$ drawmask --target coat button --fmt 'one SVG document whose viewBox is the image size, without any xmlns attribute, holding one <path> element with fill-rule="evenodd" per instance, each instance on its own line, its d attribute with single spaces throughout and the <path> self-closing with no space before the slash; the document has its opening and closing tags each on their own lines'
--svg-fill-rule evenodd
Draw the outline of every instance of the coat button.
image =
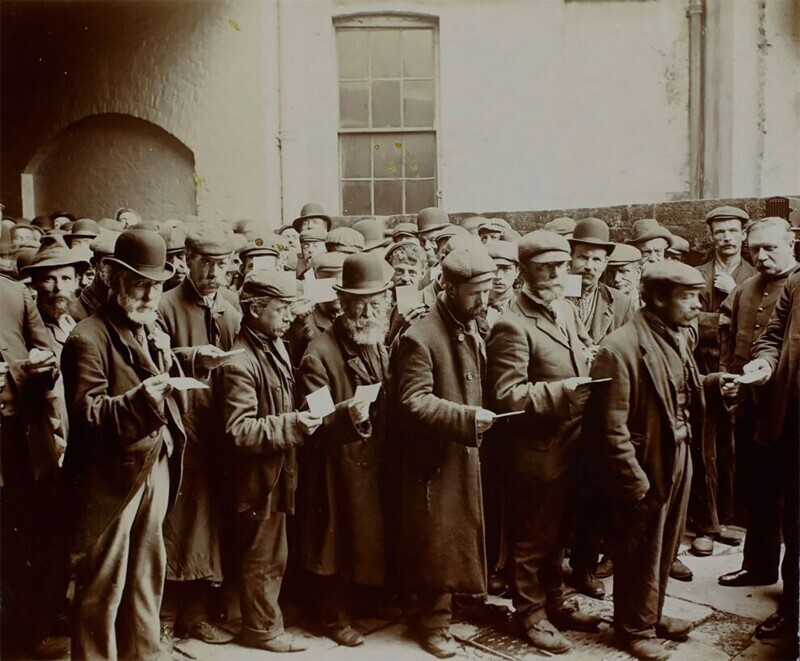
<svg viewBox="0 0 800 661">
<path fill-rule="evenodd" d="M 761 327 L 760 324 L 755 324 L 754 328 L 757 329 L 759 329 Z"/>
<path fill-rule="evenodd" d="M 465 337 L 463 333 L 460 333 L 457 337 L 457 339 L 459 342 L 464 341 Z"/>
<path fill-rule="evenodd" d="M 469 371 L 466 375 L 466 379 L 469 381 L 473 380 L 473 374 L 470 372 Z"/>
<path fill-rule="evenodd" d="M 763 312 L 764 310 L 764 308 L 763 307 L 759 307 L 758 310 L 758 312 Z"/>
</svg>

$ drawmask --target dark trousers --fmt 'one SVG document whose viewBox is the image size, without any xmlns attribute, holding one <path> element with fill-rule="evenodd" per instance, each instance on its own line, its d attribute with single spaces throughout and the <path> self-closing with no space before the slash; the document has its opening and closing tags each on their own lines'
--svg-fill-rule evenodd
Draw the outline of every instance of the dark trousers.
<svg viewBox="0 0 800 661">
<path fill-rule="evenodd" d="M 160 609 L 166 572 L 166 552 L 162 528 L 168 505 L 170 478 L 167 457 L 163 453 L 143 483 L 108 530 L 99 537 L 77 568 L 73 618 L 72 659 L 156 659 L 160 654 Z"/>
<path fill-rule="evenodd" d="M 780 610 L 792 618 L 796 618 L 798 614 L 798 603 L 800 599 L 800 591 L 798 583 L 800 579 L 800 473 L 798 446 L 800 435 L 800 402 L 796 397 L 788 405 L 788 416 L 782 437 L 778 443 L 778 451 L 781 456 L 781 469 L 777 474 L 782 486 L 784 497 L 782 528 L 785 550 L 781 568 L 783 591 L 780 603 Z"/>
<path fill-rule="evenodd" d="M 423 631 L 430 631 L 436 629 L 448 628 L 452 622 L 453 595 L 448 593 L 422 592 L 419 595 L 419 612 L 417 622 L 419 628 Z"/>
<path fill-rule="evenodd" d="M 720 417 L 729 415 L 722 405 L 717 403 L 712 399 L 709 403 L 704 419 L 701 438 L 692 440 L 689 446 L 694 470 L 692 476 L 688 509 L 688 515 L 691 527 L 699 535 L 715 536 L 720 530 L 718 510 L 718 480 L 717 452 L 718 436 L 722 435 L 721 443 L 725 444 L 725 430 L 730 435 L 730 423 L 718 429 Z"/>
<path fill-rule="evenodd" d="M 542 483 L 523 475 L 514 475 L 510 505 L 511 515 L 510 540 L 510 565 L 513 601 L 517 616 L 526 628 L 547 617 L 546 611 L 561 607 L 564 600 L 564 584 L 562 570 L 565 515 L 570 483 L 569 473 L 565 471 L 562 475 L 546 483 Z"/>
<path fill-rule="evenodd" d="M 502 444 L 502 438 L 495 434 L 485 438 L 480 450 L 480 461 L 485 533 L 487 565 L 490 574 L 502 572 L 506 566 L 508 553 L 505 535 L 505 525 L 506 509 L 504 500 L 506 492 L 505 483 L 507 472 L 506 465 L 507 461 L 505 449 Z"/>
<path fill-rule="evenodd" d="M 684 528 L 692 473 L 691 459 L 686 444 L 682 443 L 676 447 L 671 489 L 665 501 L 655 500 L 649 493 L 641 502 L 616 504 L 612 512 L 614 567 L 614 626 L 616 635 L 625 639 L 655 637 L 655 626 L 661 618 L 670 568 L 673 563 Z"/>
<path fill-rule="evenodd" d="M 269 640 L 283 633 L 283 617 L 278 601 L 283 577 L 286 567 L 288 552 L 286 526 L 286 515 L 282 513 L 271 513 L 245 512 L 237 514 L 236 527 L 240 577 L 240 606 L 242 617 L 242 631 L 245 636 L 258 640 Z"/>
<path fill-rule="evenodd" d="M 174 618 L 177 635 L 182 635 L 188 632 L 193 626 L 209 619 L 209 607 L 211 584 L 207 581 L 202 580 L 186 581 L 171 581 L 167 580 L 165 585 L 164 592 L 164 602 L 162 612 L 162 620 L 168 621 Z M 165 613 L 168 604 L 174 607 L 174 613 Z"/>
</svg>

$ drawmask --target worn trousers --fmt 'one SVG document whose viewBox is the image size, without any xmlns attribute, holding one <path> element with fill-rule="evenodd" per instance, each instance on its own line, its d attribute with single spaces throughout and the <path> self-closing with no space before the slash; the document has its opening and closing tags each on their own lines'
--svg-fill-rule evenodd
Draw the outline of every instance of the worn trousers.
<svg viewBox="0 0 800 661">
<path fill-rule="evenodd" d="M 448 593 L 443 593 L 424 591 L 419 594 L 419 609 L 417 621 L 418 627 L 423 631 L 430 631 L 436 629 L 449 628 L 452 620 L 453 600 L 453 595 Z"/>
<path fill-rule="evenodd" d="M 511 512 L 510 547 L 510 568 L 513 603 L 518 617 L 525 629 L 547 617 L 547 611 L 560 608 L 563 604 L 565 589 L 562 570 L 566 508 L 571 482 L 569 471 L 565 471 L 553 480 L 543 483 L 519 474 L 514 477 L 512 496 L 509 508 Z"/>
<path fill-rule="evenodd" d="M 163 453 L 143 483 L 113 523 L 97 540 L 77 567 L 72 646 L 72 659 L 156 659 L 160 654 L 160 624 L 159 615 L 166 572 L 166 552 L 162 528 L 168 505 L 170 480 L 167 457 Z"/>
<path fill-rule="evenodd" d="M 669 573 L 684 529 L 692 474 L 692 465 L 690 453 L 685 442 L 676 446 L 670 489 L 665 500 L 656 499 L 649 492 L 641 502 L 615 504 L 612 513 L 614 568 L 614 626 L 616 635 L 624 639 L 654 638 L 656 626 L 662 615 Z"/>
<path fill-rule="evenodd" d="M 236 514 L 236 536 L 240 577 L 240 606 L 242 617 L 242 633 L 252 640 L 267 641 L 279 635 L 284 631 L 283 617 L 278 601 L 288 556 L 286 517 L 284 513 L 265 513 L 252 511 Z"/>
</svg>

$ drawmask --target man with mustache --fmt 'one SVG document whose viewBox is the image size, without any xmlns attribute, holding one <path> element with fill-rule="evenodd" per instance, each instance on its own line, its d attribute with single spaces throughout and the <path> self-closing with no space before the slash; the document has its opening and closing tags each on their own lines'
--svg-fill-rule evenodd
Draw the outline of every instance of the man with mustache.
<svg viewBox="0 0 800 661">
<path fill-rule="evenodd" d="M 388 330 L 389 301 L 387 292 L 392 285 L 388 264 L 376 253 L 363 252 L 347 256 L 343 264 L 341 285 L 335 285 L 343 312 L 324 333 L 309 344 L 298 370 L 298 390 L 302 397 L 328 387 L 336 409 L 308 439 L 305 450 L 302 488 L 304 508 L 300 516 L 300 556 L 305 569 L 315 575 L 318 587 L 319 617 L 327 635 L 341 645 L 354 646 L 364 643 L 363 634 L 353 627 L 355 591 L 371 588 L 372 596 L 378 597 L 386 583 L 385 467 L 385 439 L 388 423 L 387 415 L 389 364 L 384 339 Z M 354 398 L 357 386 L 381 384 L 374 403 Z"/>
<path fill-rule="evenodd" d="M 592 380 L 611 379 L 606 383 L 595 383 L 585 415 L 585 434 L 597 457 L 596 466 L 603 475 L 611 501 L 612 546 L 614 559 L 614 628 L 617 641 L 636 658 L 655 661 L 669 658 L 669 654 L 656 638 L 678 641 L 688 638 L 692 622 L 663 616 L 666 586 L 685 523 L 692 469 L 689 444 L 701 434 L 706 392 L 715 387 L 723 392 L 734 385 L 735 376 L 727 374 L 704 378 L 699 374 L 692 352 L 694 334 L 691 329 L 701 310 L 700 293 L 705 284 L 701 272 L 676 260 L 645 265 L 642 276 L 642 298 L 646 306 L 635 314 L 633 320 L 604 338 L 591 369 Z"/>
<path fill-rule="evenodd" d="M 70 435 L 64 463 L 74 526 L 73 556 L 77 559 L 72 658 L 154 658 L 161 655 L 159 611 L 167 565 L 162 525 L 169 506 L 178 493 L 185 436 L 182 420 L 186 400 L 172 389 L 170 377 L 182 374 L 167 337 L 156 325 L 163 282 L 173 275 L 173 268 L 166 265 L 166 244 L 156 232 L 128 229 L 118 237 L 113 257 L 108 257 L 110 294 L 108 302 L 74 328 L 63 349 L 62 365 L 70 419 Z"/>
<path fill-rule="evenodd" d="M 639 293 L 639 284 L 641 268 L 642 253 L 634 246 L 619 242 L 609 256 L 605 277 L 606 284 L 629 296 L 635 309 L 640 308 Z"/>
<path fill-rule="evenodd" d="M 579 611 L 575 602 L 567 602 L 561 566 L 564 556 L 568 496 L 576 476 L 578 441 L 583 410 L 589 394 L 587 357 L 590 341 L 578 318 L 576 308 L 564 299 L 564 282 L 570 258 L 570 246 L 566 238 L 552 232 L 537 230 L 523 236 L 518 246 L 523 286 L 502 318 L 493 326 L 488 343 L 488 381 L 493 384 L 496 411 L 524 413 L 508 420 L 504 439 L 510 447 L 509 521 L 511 590 L 517 617 L 527 639 L 534 647 L 553 653 L 565 653 L 572 645 L 559 630 L 595 631 L 601 620 Z"/>
<path fill-rule="evenodd" d="M 213 371 L 230 359 L 223 354 L 230 350 L 239 330 L 242 315 L 221 294 L 220 288 L 224 286 L 228 262 L 233 251 L 233 238 L 229 229 L 218 226 L 206 225 L 193 230 L 185 237 L 187 275 L 180 285 L 163 296 L 159 305 L 159 312 L 178 358 L 187 370 L 199 374 L 211 387 L 188 392 L 189 409 L 183 419 L 187 437 L 181 497 L 166 519 L 164 531 L 168 551 L 166 592 L 174 596 L 176 609 L 175 634 L 181 637 L 192 637 L 211 644 L 224 644 L 234 639 L 230 633 L 212 623 L 209 604 L 211 583 L 219 585 L 223 578 L 222 544 L 226 483 L 222 470 L 224 427 L 218 412 L 224 397 Z M 164 634 L 168 647 L 170 635 L 168 627 Z"/>
</svg>

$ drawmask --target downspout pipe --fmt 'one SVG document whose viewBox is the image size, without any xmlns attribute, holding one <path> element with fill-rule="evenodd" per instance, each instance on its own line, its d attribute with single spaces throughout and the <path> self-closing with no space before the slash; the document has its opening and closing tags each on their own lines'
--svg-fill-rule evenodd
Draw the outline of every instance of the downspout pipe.
<svg viewBox="0 0 800 661">
<path fill-rule="evenodd" d="M 706 0 L 689 0 L 687 15 L 689 22 L 689 152 L 690 178 L 690 194 L 692 199 L 703 199 L 704 191 L 704 56 Z"/>
<path fill-rule="evenodd" d="M 282 39 L 281 0 L 277 0 L 276 5 L 276 34 L 277 56 L 277 85 L 278 107 L 278 134 L 277 138 L 279 179 L 280 211 L 280 221 L 278 227 L 283 226 L 285 213 L 284 184 L 283 125 L 283 72 Z"/>
</svg>

